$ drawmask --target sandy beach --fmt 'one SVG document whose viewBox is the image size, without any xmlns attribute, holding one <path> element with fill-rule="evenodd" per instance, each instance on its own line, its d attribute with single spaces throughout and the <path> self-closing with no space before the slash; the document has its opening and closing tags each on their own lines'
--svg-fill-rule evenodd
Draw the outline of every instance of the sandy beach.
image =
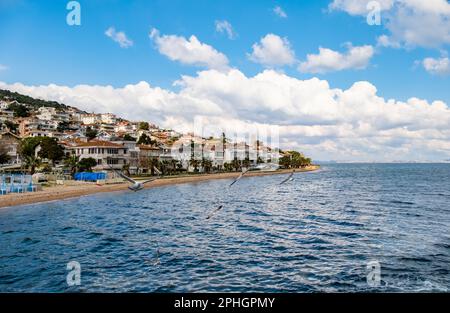
<svg viewBox="0 0 450 313">
<path fill-rule="evenodd" d="M 69 186 L 65 186 L 43 187 L 42 191 L 21 194 L 15 193 L 0 196 L 0 208 L 29 204 L 65 199 L 83 196 L 98 193 L 123 191 L 127 190 L 129 184 L 125 183 L 98 185 L 94 183 L 80 183 L 79 185 Z M 147 188 L 177 184 L 200 182 L 215 179 L 230 179 L 235 178 L 240 174 L 235 172 L 229 173 L 207 174 L 190 175 L 184 176 L 165 177 L 157 180 L 144 187 Z M 270 175 L 279 175 L 289 173 L 293 170 L 290 169 L 268 172 L 250 172 L 246 174 L 244 178 L 246 177 Z M 305 172 L 318 170 L 320 166 L 312 166 L 302 169 L 296 169 L 296 172 Z"/>
</svg>

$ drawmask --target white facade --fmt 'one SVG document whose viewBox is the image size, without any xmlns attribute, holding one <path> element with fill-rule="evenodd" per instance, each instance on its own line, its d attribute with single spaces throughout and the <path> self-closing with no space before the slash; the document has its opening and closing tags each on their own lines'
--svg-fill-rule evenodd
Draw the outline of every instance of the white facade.
<svg viewBox="0 0 450 313">
<path fill-rule="evenodd" d="M 93 168 L 96 170 L 106 170 L 110 169 L 110 166 L 116 169 L 121 169 L 126 164 L 128 164 L 129 156 L 129 151 L 125 146 L 110 142 L 104 141 L 90 141 L 92 142 L 81 143 L 77 145 L 73 146 L 67 146 L 66 149 L 71 150 L 74 155 L 78 156 L 80 160 L 87 158 L 94 158 L 97 162 L 97 166 Z"/>
<path fill-rule="evenodd" d="M 101 116 L 97 114 L 84 114 L 80 115 L 80 120 L 83 124 L 87 125 L 91 125 L 96 124 L 101 122 Z"/>
<path fill-rule="evenodd" d="M 55 108 L 51 107 L 40 107 L 38 110 L 39 114 L 35 116 L 40 120 L 51 121 L 57 121 L 59 122 L 64 121 L 68 121 L 70 120 L 70 116 L 68 113 L 59 111 Z"/>
<path fill-rule="evenodd" d="M 101 114 L 101 123 L 108 124 L 115 124 L 117 120 L 117 119 L 116 115 L 109 113 L 105 113 L 107 114 Z"/>
</svg>

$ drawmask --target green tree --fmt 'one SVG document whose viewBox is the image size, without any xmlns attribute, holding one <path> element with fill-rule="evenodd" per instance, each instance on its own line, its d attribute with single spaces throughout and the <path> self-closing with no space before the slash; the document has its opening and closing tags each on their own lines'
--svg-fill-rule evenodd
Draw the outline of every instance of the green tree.
<svg viewBox="0 0 450 313">
<path fill-rule="evenodd" d="M 27 169 L 29 169 L 31 175 L 33 175 L 35 173 L 37 166 L 38 168 L 41 164 L 41 160 L 33 155 L 30 156 L 28 155 L 24 157 L 24 164 Z"/>
<path fill-rule="evenodd" d="M 128 134 L 125 134 L 123 138 L 124 141 L 131 141 L 136 142 L 136 138 L 135 138 Z"/>
<path fill-rule="evenodd" d="M 4 126 L 8 128 L 11 132 L 16 132 L 18 127 L 18 125 L 13 122 L 9 120 L 5 120 L 3 123 Z"/>
<path fill-rule="evenodd" d="M 81 159 L 78 163 L 78 167 L 80 171 L 92 172 L 92 168 L 96 166 L 97 165 L 97 161 L 93 158 L 89 157 L 90 158 L 85 158 Z"/>
<path fill-rule="evenodd" d="M 194 158 L 193 158 L 189 160 L 190 165 L 194 167 L 194 171 L 195 173 L 199 172 L 199 169 L 198 168 L 200 164 L 200 161 Z"/>
<path fill-rule="evenodd" d="M 150 169 L 151 175 L 155 175 L 155 167 L 158 168 L 159 164 L 159 160 L 155 157 L 149 157 L 148 161 L 148 165 Z"/>
<path fill-rule="evenodd" d="M 59 132 L 64 132 L 71 129 L 70 124 L 70 122 L 65 121 L 61 121 L 63 122 L 58 123 L 57 130 Z"/>
<path fill-rule="evenodd" d="M 0 164 L 5 164 L 9 162 L 11 158 L 8 154 L 6 148 L 7 147 L 0 146 Z"/>
<path fill-rule="evenodd" d="M 249 168 L 251 164 L 251 163 L 248 157 L 246 157 L 242 162 L 242 166 L 246 168 Z"/>
<path fill-rule="evenodd" d="M 10 110 L 13 111 L 14 115 L 14 117 L 26 117 L 30 116 L 30 114 L 29 109 L 25 106 L 20 104 L 14 103 L 13 103 L 8 106 L 9 111 Z"/>
<path fill-rule="evenodd" d="M 89 141 L 90 140 L 91 140 L 95 138 L 96 137 L 97 137 L 98 132 L 97 130 L 92 128 L 89 125 L 86 129 L 85 134 Z"/>
<path fill-rule="evenodd" d="M 291 166 L 291 157 L 292 156 L 284 154 L 286 155 L 284 155 L 279 159 L 279 163 L 281 167 L 286 168 L 290 168 Z"/>
<path fill-rule="evenodd" d="M 139 138 L 137 142 L 137 144 L 151 145 L 155 144 L 155 141 L 151 140 L 151 139 L 148 135 L 147 136 L 144 132 Z"/>
<path fill-rule="evenodd" d="M 140 122 L 139 125 L 138 129 L 141 130 L 149 130 L 149 123 L 147 122 Z"/>
<path fill-rule="evenodd" d="M 69 167 L 71 175 L 73 178 L 73 175 L 77 172 L 78 168 L 79 157 L 75 155 L 68 155 L 64 160 L 64 164 L 68 169 Z"/>
<path fill-rule="evenodd" d="M 22 139 L 19 146 L 19 154 L 21 157 L 23 159 L 30 156 L 35 156 L 35 151 L 37 146 L 40 144 L 42 137 L 29 137 Z"/>
<path fill-rule="evenodd" d="M 201 165 L 203 169 L 206 173 L 210 173 L 212 168 L 212 161 L 208 159 L 203 159 L 201 163 Z"/>
<path fill-rule="evenodd" d="M 224 162 L 224 167 L 225 171 L 230 172 L 233 170 L 233 167 L 231 163 L 226 162 L 225 164 Z"/>
<path fill-rule="evenodd" d="M 64 156 L 64 148 L 60 145 L 58 143 L 56 139 L 56 138 L 45 137 L 41 137 L 40 144 L 41 149 L 38 154 L 41 158 L 45 158 L 51 161 L 53 166 L 54 165 L 56 161 L 61 161 Z"/>
<path fill-rule="evenodd" d="M 236 170 L 234 171 L 239 171 L 239 170 L 241 167 L 241 163 L 236 157 L 231 163 L 232 168 Z"/>
</svg>

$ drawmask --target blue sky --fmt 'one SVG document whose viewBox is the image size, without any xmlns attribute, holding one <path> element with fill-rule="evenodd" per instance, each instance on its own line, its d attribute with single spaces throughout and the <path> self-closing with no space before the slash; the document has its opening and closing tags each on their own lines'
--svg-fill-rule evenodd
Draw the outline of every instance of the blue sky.
<svg viewBox="0 0 450 313">
<path fill-rule="evenodd" d="M 445 0 L 380 0 L 381 25 L 369 26 L 365 18 L 370 11 L 366 6 L 369 0 L 259 1 L 227 0 L 148 0 L 81 0 L 81 26 L 69 26 L 66 22 L 67 0 L 0 0 L 0 86 L 37 97 L 60 101 L 91 111 L 109 111 L 133 119 L 147 118 L 168 127 L 186 129 L 187 115 L 204 114 L 211 118 L 225 118 L 241 123 L 242 128 L 263 124 L 284 125 L 289 128 L 281 131 L 285 148 L 298 148 L 318 159 L 380 160 L 380 154 L 386 154 L 385 160 L 435 160 L 450 159 L 450 108 L 450 61 L 448 57 L 450 42 L 450 4 Z M 216 28 L 216 22 L 225 22 L 232 27 L 233 39 Z"/>
<path fill-rule="evenodd" d="M 3 48 L 0 52 L 0 63 L 8 67 L 7 71 L 0 72 L 0 79 L 8 83 L 45 84 L 54 83 L 72 86 L 78 84 L 109 84 L 117 87 L 143 80 L 155 85 L 170 88 L 173 82 L 183 74 L 194 74 L 199 68 L 173 63 L 154 49 L 148 35 L 150 29 L 155 26 L 163 33 L 188 37 L 194 33 L 202 42 L 211 45 L 229 58 L 231 66 L 236 67 L 248 75 L 253 75 L 262 70 L 261 65 L 249 61 L 246 54 L 250 52 L 253 44 L 269 32 L 288 38 L 297 57 L 303 61 L 308 53 L 317 53 L 319 46 L 341 51 L 344 42 L 351 42 L 355 45 L 376 44 L 376 38 L 384 32 L 383 26 L 368 26 L 364 17 L 356 17 L 340 12 L 327 12 L 329 1 L 229 1 L 185 1 L 181 0 L 141 1 L 112 1 L 99 0 L 81 1 L 82 26 L 68 26 L 65 19 L 68 12 L 65 7 L 68 1 L 17 1 L 7 0 L 0 10 L 0 36 Z M 410 50 L 381 48 L 376 53 L 366 70 L 348 70 L 318 75 L 330 82 L 332 87 L 347 88 L 356 81 L 368 80 L 378 87 L 379 94 L 387 98 L 406 99 L 412 96 L 433 100 L 440 99 L 450 103 L 449 87 L 450 78 L 432 75 L 413 63 L 417 60 L 421 60 L 428 56 L 439 57 L 439 50 L 418 47 Z M 110 25 L 124 32 L 135 42 L 131 48 L 123 49 L 103 34 Z M 228 20 L 239 35 L 234 41 L 215 31 L 215 20 Z M 285 73 L 300 78 L 308 78 L 316 75 L 300 73 L 294 68 L 284 68 Z M 285 19 L 279 17 L 271 10 L 279 4 L 288 15 Z"/>
</svg>

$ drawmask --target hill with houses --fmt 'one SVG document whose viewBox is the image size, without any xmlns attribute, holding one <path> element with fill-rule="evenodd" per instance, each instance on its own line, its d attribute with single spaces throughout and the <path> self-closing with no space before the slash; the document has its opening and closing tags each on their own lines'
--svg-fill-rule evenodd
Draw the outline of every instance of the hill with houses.
<svg viewBox="0 0 450 313">
<path fill-rule="evenodd" d="M 68 171 L 89 170 L 102 171 L 112 169 L 125 170 L 132 174 L 152 174 L 155 167 L 162 169 L 165 174 L 186 172 L 236 171 L 263 163 L 280 164 L 285 167 L 299 167 L 309 165 L 312 161 L 296 151 L 284 152 L 275 147 L 270 147 L 259 141 L 251 143 L 230 141 L 224 133 L 220 138 L 203 138 L 192 133 L 183 134 L 171 129 L 165 129 L 147 121 L 130 121 L 110 113 L 88 113 L 77 108 L 56 102 L 37 99 L 6 90 L 0 90 L 0 164 L 11 169 L 25 169 L 34 171 L 39 168 L 49 171 Z"/>
</svg>

